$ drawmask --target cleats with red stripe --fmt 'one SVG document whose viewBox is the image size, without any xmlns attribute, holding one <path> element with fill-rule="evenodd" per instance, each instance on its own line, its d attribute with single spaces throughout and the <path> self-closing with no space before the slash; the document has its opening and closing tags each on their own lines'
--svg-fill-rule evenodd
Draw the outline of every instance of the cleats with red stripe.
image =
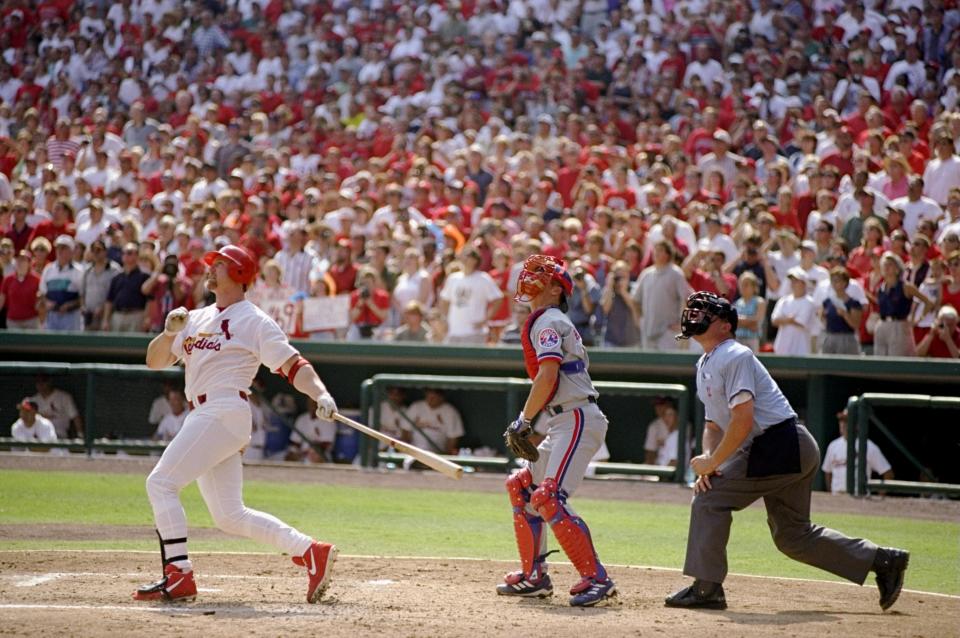
<svg viewBox="0 0 960 638">
<path fill-rule="evenodd" d="M 337 557 L 339 550 L 332 544 L 314 541 L 306 552 L 300 557 L 291 557 L 294 564 L 305 567 L 309 578 L 308 587 L 306 598 L 309 603 L 317 603 L 329 586 L 331 577 L 333 564 Z"/>
<path fill-rule="evenodd" d="M 163 578 L 156 582 L 138 588 L 133 594 L 134 599 L 140 601 L 186 602 L 195 601 L 197 590 L 193 570 L 185 572 L 173 564 L 165 566 Z"/>
</svg>

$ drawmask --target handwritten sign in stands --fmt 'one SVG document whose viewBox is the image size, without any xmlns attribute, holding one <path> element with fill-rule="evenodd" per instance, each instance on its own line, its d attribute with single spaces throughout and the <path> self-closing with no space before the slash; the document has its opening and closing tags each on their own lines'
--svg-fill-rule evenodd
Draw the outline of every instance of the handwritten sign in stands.
<svg viewBox="0 0 960 638">
<path fill-rule="evenodd" d="M 285 334 L 294 334 L 296 331 L 297 319 L 299 308 L 299 302 L 294 301 L 287 299 L 260 299 L 257 303 L 263 311 L 276 321 Z"/>
<path fill-rule="evenodd" d="M 324 330 L 333 330 L 346 329 L 349 324 L 350 294 L 332 296 L 307 298 L 303 300 L 302 328 L 304 332 L 312 332 Z"/>
</svg>

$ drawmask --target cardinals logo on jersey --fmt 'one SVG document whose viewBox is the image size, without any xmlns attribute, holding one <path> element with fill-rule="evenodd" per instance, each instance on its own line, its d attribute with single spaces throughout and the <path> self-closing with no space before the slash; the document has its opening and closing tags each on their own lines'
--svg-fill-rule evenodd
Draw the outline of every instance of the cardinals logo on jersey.
<svg viewBox="0 0 960 638">
<path fill-rule="evenodd" d="M 230 340 L 232 336 L 229 329 L 229 319 L 225 319 L 220 323 L 220 332 L 199 332 L 196 337 L 192 336 L 185 338 L 183 342 L 183 347 L 184 351 L 188 356 L 194 350 L 205 350 L 220 351 L 221 347 L 221 341 L 216 338 L 222 336 L 225 340 Z"/>
</svg>

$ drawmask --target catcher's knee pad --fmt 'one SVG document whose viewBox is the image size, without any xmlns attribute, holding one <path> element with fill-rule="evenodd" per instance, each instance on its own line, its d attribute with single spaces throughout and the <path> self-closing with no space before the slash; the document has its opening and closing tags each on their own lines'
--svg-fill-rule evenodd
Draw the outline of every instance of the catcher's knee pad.
<svg viewBox="0 0 960 638">
<path fill-rule="evenodd" d="M 543 536 L 543 520 L 538 516 L 530 514 L 525 511 L 531 495 L 532 475 L 528 468 L 523 468 L 510 476 L 506 481 L 506 485 L 513 508 L 514 527 L 523 573 L 530 580 L 537 580 L 542 574 L 542 560 L 540 554 Z"/>
<path fill-rule="evenodd" d="M 559 490 L 555 479 L 548 478 L 535 490 L 531 498 L 531 504 L 549 524 L 559 544 L 581 576 L 604 581 L 607 576 L 605 570 L 599 561 L 594 548 L 588 527 L 582 519 L 569 513 L 565 505 L 566 495 Z"/>
<path fill-rule="evenodd" d="M 505 484 L 510 498 L 511 504 L 514 506 L 515 512 L 518 507 L 522 510 L 530 498 L 530 489 L 532 485 L 532 474 L 528 468 L 523 468 L 510 475 L 507 479 Z"/>
</svg>

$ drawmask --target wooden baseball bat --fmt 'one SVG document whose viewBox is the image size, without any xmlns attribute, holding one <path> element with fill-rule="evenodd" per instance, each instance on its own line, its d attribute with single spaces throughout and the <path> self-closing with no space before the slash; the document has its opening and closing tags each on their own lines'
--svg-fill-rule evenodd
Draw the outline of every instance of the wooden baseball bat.
<svg viewBox="0 0 960 638">
<path fill-rule="evenodd" d="M 447 476 L 454 479 L 461 479 L 463 472 L 463 467 L 431 452 L 412 445 L 373 429 L 339 413 L 335 413 L 333 419 L 389 445 L 401 453 L 409 455 L 418 461 Z"/>
</svg>

